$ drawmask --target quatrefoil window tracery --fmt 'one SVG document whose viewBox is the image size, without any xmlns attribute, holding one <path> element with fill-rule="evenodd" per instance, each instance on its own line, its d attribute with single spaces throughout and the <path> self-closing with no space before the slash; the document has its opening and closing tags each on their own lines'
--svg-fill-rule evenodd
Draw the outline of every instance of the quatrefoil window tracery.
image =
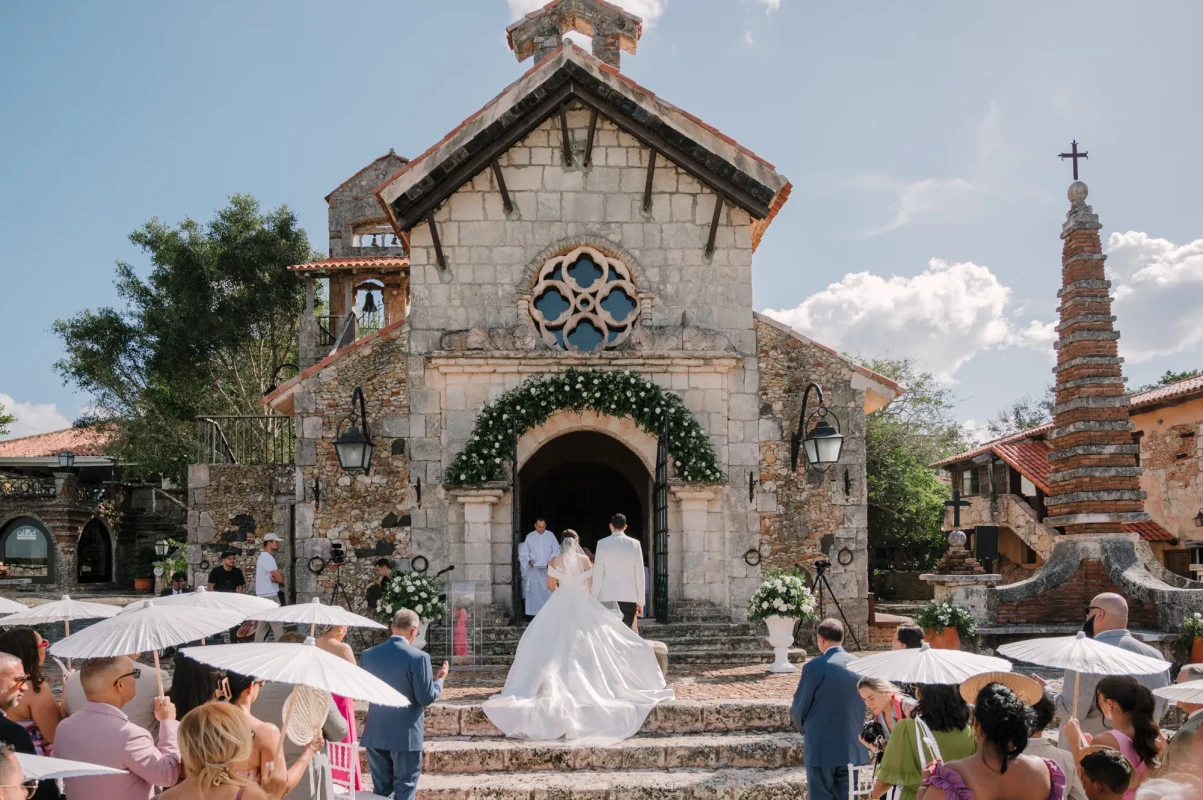
<svg viewBox="0 0 1203 800">
<path fill-rule="evenodd" d="M 628 338 L 636 321 L 638 304 L 637 293 L 627 265 L 590 247 L 582 247 L 548 261 L 541 270 L 532 294 L 531 315 L 545 343 L 550 346 L 573 351 L 591 352 L 618 346 Z"/>
</svg>

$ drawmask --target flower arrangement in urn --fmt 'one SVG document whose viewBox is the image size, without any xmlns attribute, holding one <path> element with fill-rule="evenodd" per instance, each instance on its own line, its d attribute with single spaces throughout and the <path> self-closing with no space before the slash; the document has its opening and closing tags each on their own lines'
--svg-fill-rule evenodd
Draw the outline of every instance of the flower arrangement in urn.
<svg viewBox="0 0 1203 800">
<path fill-rule="evenodd" d="M 1180 641 L 1192 663 L 1199 664 L 1203 663 L 1203 613 L 1196 612 L 1187 614 L 1183 621 L 1180 636 Z"/>
<path fill-rule="evenodd" d="M 961 649 L 961 640 L 973 636 L 976 631 L 976 621 L 969 609 L 949 603 L 932 603 L 922 608 L 915 618 L 916 623 L 924 629 L 926 639 L 934 649 Z"/>
<path fill-rule="evenodd" d="M 769 634 L 767 638 L 775 653 L 775 661 L 769 668 L 769 672 L 792 672 L 796 670 L 789 661 L 788 651 L 794 640 L 794 627 L 797 620 L 813 620 L 817 618 L 815 597 L 798 573 L 785 573 L 778 569 L 769 572 L 749 601 L 748 616 L 751 621 L 765 621 Z"/>
<path fill-rule="evenodd" d="M 414 642 L 415 647 L 424 647 L 426 630 L 430 621 L 442 619 L 446 612 L 446 600 L 443 584 L 425 573 L 408 572 L 394 575 L 384 586 L 382 595 L 377 607 L 378 616 L 386 625 L 398 610 L 407 608 L 417 613 L 421 620 L 418 635 Z"/>
</svg>

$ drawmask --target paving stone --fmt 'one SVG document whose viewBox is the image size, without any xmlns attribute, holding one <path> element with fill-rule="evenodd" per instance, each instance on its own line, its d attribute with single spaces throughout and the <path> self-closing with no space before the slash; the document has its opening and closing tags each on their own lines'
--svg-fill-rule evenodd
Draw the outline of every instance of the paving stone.
<svg viewBox="0 0 1203 800">
<path fill-rule="evenodd" d="M 467 776 L 425 773 L 419 782 L 418 797 L 423 800 L 674 800 L 685 798 L 696 800 L 801 800 L 806 797 L 805 770 L 800 768 L 778 770 L 752 769 L 641 771 L 600 773 L 578 772 L 494 773 Z"/>
</svg>

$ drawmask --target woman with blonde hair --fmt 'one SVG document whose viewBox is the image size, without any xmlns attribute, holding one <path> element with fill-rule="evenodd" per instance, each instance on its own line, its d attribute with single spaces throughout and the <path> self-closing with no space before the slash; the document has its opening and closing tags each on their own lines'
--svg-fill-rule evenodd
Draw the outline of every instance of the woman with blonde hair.
<svg viewBox="0 0 1203 800">
<path fill-rule="evenodd" d="M 186 779 L 159 795 L 163 800 L 267 800 L 268 796 L 264 790 L 250 781 L 235 774 L 230 765 L 248 760 L 252 749 L 252 732 L 245 714 L 232 705 L 218 701 L 211 701 L 197 707 L 184 716 L 178 731 L 178 743 L 186 773 Z"/>
<path fill-rule="evenodd" d="M 896 724 L 901 720 L 910 718 L 917 704 L 916 700 L 903 693 L 899 687 L 892 683 L 883 679 L 862 677 L 857 684 L 858 693 L 869 712 L 873 714 L 880 727 L 884 737 L 877 742 L 870 742 L 861 737 L 861 741 L 871 752 L 884 748 Z"/>
</svg>

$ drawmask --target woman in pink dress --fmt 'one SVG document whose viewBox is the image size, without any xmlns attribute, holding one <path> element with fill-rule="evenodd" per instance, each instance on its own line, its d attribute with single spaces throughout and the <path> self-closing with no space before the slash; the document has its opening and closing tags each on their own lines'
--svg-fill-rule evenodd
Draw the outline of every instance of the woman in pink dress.
<svg viewBox="0 0 1203 800">
<path fill-rule="evenodd" d="M 1077 720 L 1070 720 L 1064 729 L 1076 761 L 1081 750 L 1090 744 L 1118 749 L 1133 766 L 1137 776 L 1143 781 L 1147 769 L 1158 767 L 1167 742 L 1155 720 L 1155 699 L 1150 689 L 1140 684 L 1132 676 L 1110 676 L 1100 679 L 1096 685 L 1096 702 L 1111 729 L 1093 737 L 1081 732 Z M 1134 800 L 1136 791 L 1135 786 L 1124 793 L 1124 800 Z"/>
<path fill-rule="evenodd" d="M 352 649 L 344 640 L 349 629 L 345 626 L 331 626 L 316 641 L 316 646 L 353 664 L 357 663 Z M 333 699 L 340 713 L 348 723 L 348 735 L 341 741 L 353 744 L 357 742 L 355 709 L 353 700 L 333 693 Z M 336 780 L 346 781 L 348 777 L 344 770 L 332 769 L 332 774 Z M 354 790 L 358 791 L 362 789 L 358 769 L 354 776 Z"/>
</svg>

